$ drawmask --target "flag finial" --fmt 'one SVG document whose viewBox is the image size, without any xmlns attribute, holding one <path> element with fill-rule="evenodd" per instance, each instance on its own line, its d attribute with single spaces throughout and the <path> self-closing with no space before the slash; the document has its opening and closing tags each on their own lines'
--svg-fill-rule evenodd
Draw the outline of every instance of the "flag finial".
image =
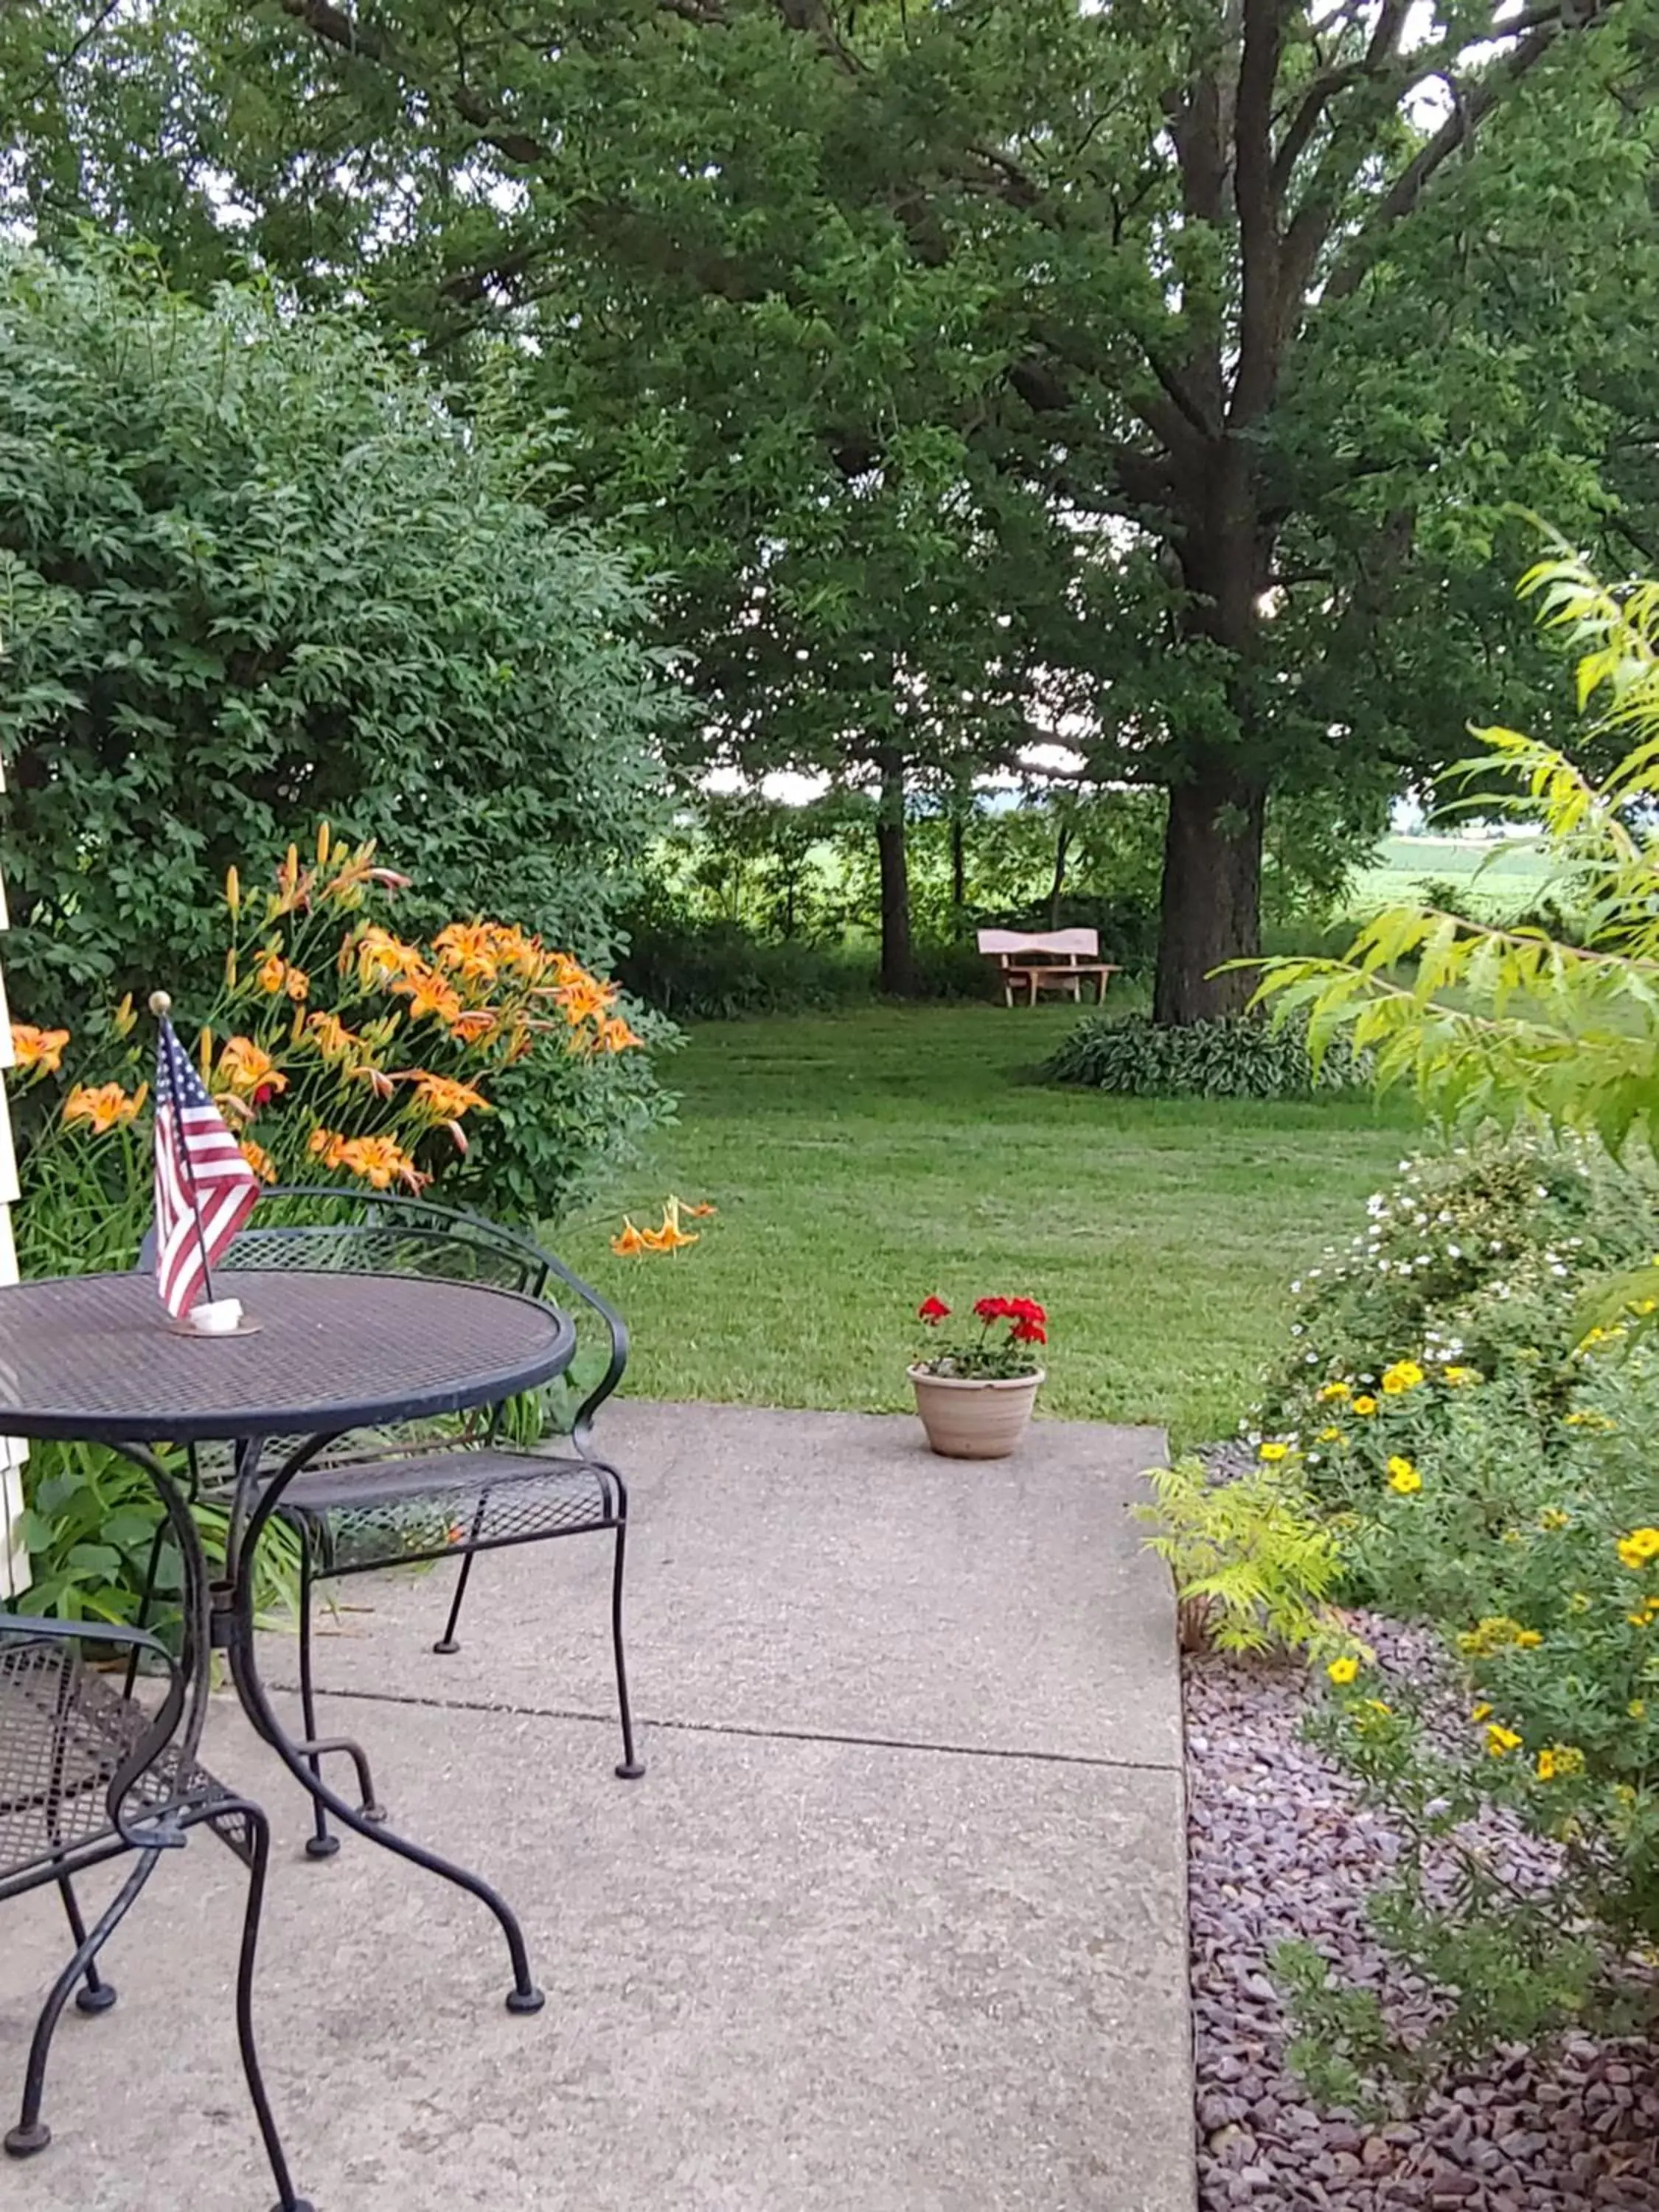
<svg viewBox="0 0 1659 2212">
<path fill-rule="evenodd" d="M 151 994 L 148 1002 L 150 1012 L 158 1018 L 165 1018 L 172 1011 L 172 999 L 167 992 L 158 990 Z"/>
</svg>

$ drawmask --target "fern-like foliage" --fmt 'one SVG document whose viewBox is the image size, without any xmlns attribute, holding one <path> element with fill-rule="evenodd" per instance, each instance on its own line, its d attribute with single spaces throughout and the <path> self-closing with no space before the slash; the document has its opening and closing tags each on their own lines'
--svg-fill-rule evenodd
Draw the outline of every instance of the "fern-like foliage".
<svg viewBox="0 0 1659 2212">
<path fill-rule="evenodd" d="M 1337 1638 L 1327 1601 L 1342 1569 L 1337 1534 L 1290 1474 L 1263 1467 L 1232 1481 L 1212 1482 L 1200 1459 L 1188 1457 L 1149 1475 L 1157 1503 L 1135 1507 L 1135 1517 L 1155 1528 L 1146 1545 L 1170 1565 L 1178 1603 L 1204 1613 L 1207 1640 L 1224 1650 L 1317 1649 Z"/>
<path fill-rule="evenodd" d="M 1449 1119 L 1511 1122 L 1524 1113 L 1597 1134 L 1617 1153 L 1635 1136 L 1652 1146 L 1659 1138 L 1659 582 L 1605 588 L 1578 560 L 1559 556 L 1530 570 L 1520 587 L 1575 654 L 1579 708 L 1593 714 L 1590 732 L 1637 741 L 1600 782 L 1560 751 L 1505 728 L 1479 731 L 1485 750 L 1454 772 L 1480 812 L 1507 811 L 1538 825 L 1583 922 L 1583 944 L 1570 945 L 1539 929 L 1494 927 L 1426 907 L 1399 907 L 1380 915 L 1360 931 L 1343 960 L 1292 958 L 1266 963 L 1256 1000 L 1306 1030 L 1316 1061 L 1338 1037 L 1370 1052 L 1379 1084 L 1412 1083 L 1429 1107 Z"/>
</svg>

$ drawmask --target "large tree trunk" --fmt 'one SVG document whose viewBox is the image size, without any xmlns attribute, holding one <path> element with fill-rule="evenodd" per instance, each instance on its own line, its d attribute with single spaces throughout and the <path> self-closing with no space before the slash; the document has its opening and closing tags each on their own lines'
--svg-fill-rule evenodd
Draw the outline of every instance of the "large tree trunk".
<svg viewBox="0 0 1659 2212">
<path fill-rule="evenodd" d="M 1048 924 L 1050 930 L 1058 930 L 1060 902 L 1064 889 L 1072 832 L 1070 823 L 1062 823 L 1057 836 L 1048 903 Z"/>
<path fill-rule="evenodd" d="M 1265 793 L 1224 761 L 1205 763 L 1192 780 L 1171 789 L 1165 843 L 1153 1016 L 1159 1024 L 1175 1026 L 1241 1012 L 1256 986 L 1249 971 L 1212 974 L 1221 963 L 1260 954 L 1260 889 Z"/>
<path fill-rule="evenodd" d="M 1243 1011 L 1255 987 L 1249 971 L 1213 972 L 1227 963 L 1259 956 L 1261 876 L 1267 782 L 1259 770 L 1245 768 L 1237 750 L 1256 712 L 1252 673 L 1263 594 L 1272 572 L 1272 534 L 1261 520 L 1255 460 L 1248 441 L 1225 435 L 1210 447 L 1206 465 L 1188 480 L 1186 519 L 1176 547 L 1189 600 L 1182 619 L 1189 635 L 1206 640 L 1229 657 L 1226 728 L 1208 740 L 1202 726 L 1185 731 L 1183 773 L 1171 775 L 1162 884 L 1159 946 L 1154 993 L 1154 1020 L 1176 1027 Z"/>
<path fill-rule="evenodd" d="M 915 981 L 911 940 L 904 771 L 904 761 L 895 750 L 886 750 L 879 756 L 880 795 L 876 829 L 879 872 L 881 940 L 879 985 L 884 996 L 914 997 Z"/>
</svg>

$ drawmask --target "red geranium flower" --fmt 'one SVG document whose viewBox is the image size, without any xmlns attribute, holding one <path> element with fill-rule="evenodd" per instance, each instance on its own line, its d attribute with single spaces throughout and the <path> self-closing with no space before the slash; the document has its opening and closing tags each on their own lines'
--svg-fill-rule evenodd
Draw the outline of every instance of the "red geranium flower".
<svg viewBox="0 0 1659 2212">
<path fill-rule="evenodd" d="M 936 1326 L 950 1315 L 951 1309 L 936 1296 L 929 1296 L 918 1309 L 919 1318 L 931 1326 Z"/>
<path fill-rule="evenodd" d="M 1015 1310 L 1006 1298 L 985 1297 L 976 1302 L 974 1310 L 975 1315 L 987 1325 L 1010 1316 Z"/>
<path fill-rule="evenodd" d="M 1017 1298 L 1006 1301 L 1006 1308 L 1010 1316 L 1021 1322 L 1033 1324 L 1040 1328 L 1046 1324 L 1047 1316 L 1045 1309 L 1036 1301 L 1027 1298 Z"/>
<path fill-rule="evenodd" d="M 1041 1322 L 1023 1315 L 1014 1320 L 1010 1333 L 1011 1340 L 1016 1342 L 1038 1344 L 1047 1344 L 1046 1329 Z"/>
</svg>

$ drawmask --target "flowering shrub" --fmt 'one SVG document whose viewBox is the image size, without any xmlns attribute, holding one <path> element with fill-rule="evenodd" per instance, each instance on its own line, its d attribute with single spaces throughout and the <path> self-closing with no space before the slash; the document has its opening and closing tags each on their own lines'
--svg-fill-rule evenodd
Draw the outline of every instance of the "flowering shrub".
<svg viewBox="0 0 1659 2212">
<path fill-rule="evenodd" d="M 270 893 L 246 894 L 233 868 L 224 888 L 229 929 L 220 990 L 191 1045 L 207 1085 L 262 1180 L 419 1192 L 436 1183 L 443 1200 L 534 1220 L 564 1200 L 662 1110 L 640 1034 L 611 986 L 515 927 L 483 919 L 448 923 L 423 943 L 406 942 L 389 927 L 391 903 L 406 880 L 377 863 L 373 847 L 337 844 L 325 825 L 307 861 L 291 846 Z M 21 1264 L 33 1275 L 131 1266 L 152 1212 L 153 1168 L 148 1100 L 155 1032 L 128 1000 L 78 1034 L 21 1024 L 13 1030 L 24 1202 L 15 1212 Z M 129 1620 L 160 1510 L 153 1492 L 108 1452 L 43 1443 L 27 1461 L 25 1534 L 39 1603 L 71 1618 Z M 204 1508 L 204 1537 L 222 1540 Z"/>
<path fill-rule="evenodd" d="M 1008 1379 L 1037 1373 L 1042 1366 L 1036 1348 L 1047 1345 L 1046 1309 L 1032 1299 L 987 1297 L 979 1299 L 971 1310 L 979 1325 L 978 1334 L 944 1340 L 917 1360 L 916 1366 L 927 1374 L 965 1379 Z M 918 1308 L 918 1316 L 936 1337 L 952 1311 L 938 1296 L 929 1296 Z"/>
<path fill-rule="evenodd" d="M 337 844 L 324 824 L 309 861 L 291 846 L 270 893 L 246 896 L 233 867 L 224 890 L 229 927 L 221 989 L 194 1041 L 202 1074 L 256 1172 L 267 1182 L 330 1182 L 418 1192 L 441 1179 L 445 1199 L 532 1220 L 553 1207 L 657 1115 L 660 1107 L 640 1036 L 611 986 L 515 927 L 484 919 L 448 923 L 424 944 L 404 942 L 383 919 L 405 878 L 377 863 L 373 847 Z M 25 1205 L 18 1216 L 22 1259 L 30 1273 L 129 1262 L 148 1217 L 150 1184 L 146 1103 L 154 1036 L 129 998 L 88 1036 L 19 1027 L 13 1047 L 23 1084 Z M 59 1096 L 44 1091 L 74 1053 L 76 1076 Z"/>
<path fill-rule="evenodd" d="M 1403 1161 L 1397 1182 L 1369 1200 L 1366 1228 L 1291 1286 L 1298 1297 L 1286 1356 L 1269 1372 L 1250 1431 L 1297 1446 L 1310 1487 L 1327 1504 L 1355 1507 L 1375 1495 L 1393 1456 L 1448 1430 L 1465 1395 L 1475 1382 L 1503 1389 L 1502 1427 L 1512 1453 L 1522 1436 L 1539 1449 L 1571 1401 L 1577 1371 L 1571 1358 L 1597 1284 L 1654 1251 L 1659 1235 L 1659 1194 L 1651 1179 L 1619 1168 L 1593 1143 L 1518 1133 Z M 1492 1422 L 1491 1393 L 1463 1424 Z"/>
</svg>

